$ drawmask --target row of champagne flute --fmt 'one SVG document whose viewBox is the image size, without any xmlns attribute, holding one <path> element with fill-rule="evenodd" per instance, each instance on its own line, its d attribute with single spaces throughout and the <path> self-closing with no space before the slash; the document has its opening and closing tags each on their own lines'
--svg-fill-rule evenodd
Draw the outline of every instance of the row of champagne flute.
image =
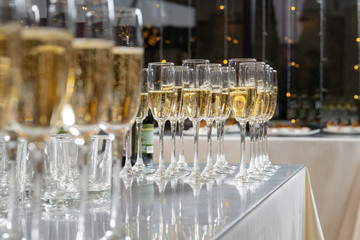
<svg viewBox="0 0 360 240">
<path fill-rule="evenodd" d="M 272 117 L 276 109 L 277 93 L 277 72 L 263 62 L 258 62 L 254 59 L 230 59 L 228 67 L 223 67 L 219 64 L 214 64 L 202 59 L 189 59 L 183 61 L 183 66 L 176 66 L 172 63 L 150 63 L 148 69 L 143 70 L 146 76 L 142 95 L 142 99 L 136 120 L 140 129 L 141 121 L 148 111 L 147 103 L 159 125 L 160 144 L 159 159 L 159 167 L 155 173 L 147 178 L 182 178 L 185 182 L 211 181 L 216 175 L 234 172 L 236 166 L 231 166 L 226 162 L 223 151 L 224 124 L 231 111 L 239 123 L 241 131 L 241 160 L 238 173 L 233 182 L 240 183 L 251 182 L 267 178 L 277 168 L 270 164 L 267 153 L 266 133 L 267 123 Z M 194 168 L 189 176 L 184 177 L 190 168 L 182 162 L 184 158 L 179 157 L 179 162 L 176 161 L 175 147 L 176 123 L 180 121 L 180 138 L 182 138 L 182 122 L 187 118 L 192 120 L 195 131 L 195 147 Z M 200 171 L 197 146 L 200 120 L 206 120 L 208 132 L 208 151 L 206 167 L 202 172 Z M 172 150 L 170 164 L 166 170 L 164 163 L 163 141 L 164 137 L 164 124 L 169 119 L 171 124 Z M 245 166 L 245 134 L 247 121 L 250 125 L 250 140 L 251 157 L 248 170 Z M 218 151 L 215 164 L 212 159 L 211 128 L 215 120 L 217 128 Z M 142 164 L 141 156 L 137 155 L 139 160 L 133 168 L 138 168 Z M 138 148 L 138 154 L 142 151 Z"/>
</svg>

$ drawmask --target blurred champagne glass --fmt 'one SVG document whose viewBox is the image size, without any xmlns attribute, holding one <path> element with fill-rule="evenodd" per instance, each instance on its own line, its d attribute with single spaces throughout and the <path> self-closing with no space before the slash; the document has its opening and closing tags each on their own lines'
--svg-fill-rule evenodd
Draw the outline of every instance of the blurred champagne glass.
<svg viewBox="0 0 360 240">
<path fill-rule="evenodd" d="M 8 126 L 14 119 L 17 96 L 20 90 L 20 83 L 21 79 L 20 72 L 21 60 L 20 53 L 20 19 L 25 11 L 25 2 L 9 0 L 0 1 L 0 92 L 0 182 L 0 212 L 5 214 L 0 216 L 0 225 L 6 224 L 6 231 L 1 238 L 6 239 L 21 239 L 22 232 L 18 223 L 18 212 L 17 208 L 18 198 L 18 193 L 16 183 L 16 139 L 11 139 L 10 134 L 7 134 Z M 7 213 L 7 221 L 6 218 L 6 211 Z"/>
<path fill-rule="evenodd" d="M 56 128 L 61 126 L 60 116 L 65 100 L 66 86 L 72 61 L 72 43 L 75 26 L 76 11 L 72 1 L 59 1 L 55 0 L 46 5 L 46 9 L 42 9 L 36 5 L 39 1 L 26 1 L 26 11 L 22 17 L 22 22 L 27 26 L 20 32 L 20 37 L 22 46 L 21 53 L 22 62 L 21 67 L 21 89 L 18 87 L 18 102 L 16 112 L 16 119 L 12 127 L 21 137 L 25 138 L 29 141 L 28 148 L 30 152 L 30 157 L 34 170 L 33 185 L 32 208 L 33 212 L 32 216 L 31 239 L 37 239 L 41 238 L 39 229 L 40 219 L 41 203 L 40 199 L 43 180 L 44 166 L 44 160 L 43 151 L 46 139 L 52 134 L 56 132 Z"/>
<path fill-rule="evenodd" d="M 113 145 L 112 188 L 110 218 L 110 229 L 102 239 L 126 239 L 128 238 L 124 224 L 121 220 L 120 215 L 121 206 L 120 202 L 121 188 L 120 176 L 124 134 L 124 129 L 133 124 L 139 108 L 141 97 L 141 85 L 143 82 L 143 75 L 142 70 L 143 61 L 142 26 L 143 28 L 142 15 L 140 9 L 134 8 L 130 8 L 114 7 L 114 1 L 108 1 L 110 11 L 110 15 L 113 15 L 114 23 L 113 37 L 116 45 L 112 48 L 112 57 L 113 55 L 112 66 L 113 74 L 111 80 L 111 86 L 110 103 L 104 123 L 107 132 L 109 132 L 114 136 Z M 127 158 L 126 167 L 121 173 L 124 179 L 131 178 L 133 173 L 129 159 Z"/>
</svg>

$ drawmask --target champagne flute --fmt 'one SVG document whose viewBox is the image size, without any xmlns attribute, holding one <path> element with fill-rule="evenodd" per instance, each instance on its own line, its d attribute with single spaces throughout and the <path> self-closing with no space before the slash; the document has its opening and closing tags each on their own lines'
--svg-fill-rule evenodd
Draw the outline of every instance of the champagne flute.
<svg viewBox="0 0 360 240">
<path fill-rule="evenodd" d="M 44 167 L 44 162 L 43 151 L 46 139 L 52 134 L 56 132 L 56 128 L 61 124 L 60 115 L 65 99 L 66 86 L 72 59 L 71 55 L 73 34 L 75 29 L 74 24 L 76 14 L 74 5 L 72 1 L 60 1 L 54 0 L 47 5 L 47 9 L 41 9 L 36 5 L 35 1 L 27 1 L 26 9 L 31 9 L 32 14 L 24 13 L 22 22 L 28 26 L 21 31 L 20 36 L 22 46 L 21 53 L 22 62 L 21 67 L 21 88 L 18 88 L 18 105 L 16 111 L 16 120 L 12 127 L 22 137 L 27 138 L 29 142 L 28 147 L 30 151 L 30 158 L 34 168 L 33 189 L 32 208 L 33 212 L 32 217 L 31 239 L 40 239 L 40 233 L 39 229 L 40 219 L 40 198 L 43 179 Z"/>
<path fill-rule="evenodd" d="M 229 60 L 229 67 L 233 67 L 235 70 L 235 74 L 236 82 L 240 76 L 240 63 L 256 62 L 256 59 L 252 58 L 235 58 Z M 242 136 L 241 141 L 241 156 L 244 160 L 243 162 L 245 165 L 245 144 L 246 126 L 247 120 L 244 120 L 244 119 L 239 122 L 240 128 L 240 135 Z M 225 155 L 222 155 L 223 159 L 223 163 L 225 167 L 225 169 L 236 170 L 236 166 L 230 167 L 228 164 L 226 160 Z M 224 128 L 222 128 L 222 131 L 224 131 Z M 240 168 L 239 171 L 240 173 Z"/>
<path fill-rule="evenodd" d="M 207 156 L 207 163 L 205 168 L 201 174 L 206 178 L 211 178 L 213 175 L 214 166 L 212 158 L 212 126 L 214 119 L 217 119 L 220 115 L 220 108 L 222 92 L 222 87 L 221 83 L 222 77 L 222 71 L 221 64 L 208 64 L 209 70 L 207 78 L 207 81 L 209 81 L 209 99 L 207 116 L 205 117 L 207 124 L 207 146 L 208 144 L 207 151 L 208 151 Z"/>
<path fill-rule="evenodd" d="M 193 170 L 190 175 L 185 178 L 184 182 L 191 184 L 196 183 L 204 183 L 208 180 L 201 175 L 198 154 L 198 145 L 199 125 L 200 121 L 208 115 L 209 93 L 209 82 L 207 78 L 209 74 L 209 61 L 200 59 L 192 59 L 183 61 L 183 66 L 187 66 L 190 68 L 195 68 L 195 75 L 187 79 L 183 79 L 183 104 L 182 108 L 186 110 L 186 114 L 193 123 L 194 132 L 194 145 L 195 147 L 194 164 Z"/>
<path fill-rule="evenodd" d="M 149 176 L 149 179 L 159 179 L 171 177 L 166 170 L 164 160 L 164 150 L 163 146 L 164 136 L 164 131 L 165 123 L 171 114 L 173 105 L 176 100 L 177 102 L 175 90 L 174 64 L 169 62 L 165 63 L 159 62 L 155 62 L 153 63 L 149 63 L 148 67 L 152 74 L 148 77 L 149 95 L 149 101 L 152 113 L 159 126 L 159 136 L 160 134 L 159 143 L 160 150 L 159 159 L 159 164 L 158 168 L 155 173 Z"/>
<path fill-rule="evenodd" d="M 110 81 L 112 74 L 111 62 L 112 58 L 111 54 L 111 50 L 114 44 L 112 37 L 112 24 L 107 1 L 88 0 L 86 1 L 76 1 L 78 13 L 76 21 L 76 38 L 72 41 L 74 62 L 73 66 L 74 78 L 69 80 L 73 91 L 71 96 L 70 103 L 73 110 L 75 119 L 74 124 L 70 129 L 70 132 L 77 137 L 75 141 L 79 148 L 80 182 L 81 189 L 80 210 L 78 220 L 78 229 L 76 239 L 86 239 L 87 201 L 89 188 L 88 184 L 92 181 L 90 174 L 91 165 L 96 163 L 96 161 L 90 161 L 89 151 L 97 151 L 97 149 L 89 149 L 92 135 L 98 132 L 98 125 L 105 117 L 106 110 L 109 103 L 108 99 L 110 88 Z M 94 166 L 93 169 L 98 169 Z"/>
<path fill-rule="evenodd" d="M 270 102 L 268 111 L 266 115 L 266 119 L 264 125 L 264 149 L 265 167 L 266 167 L 268 171 L 273 171 L 279 168 L 278 166 L 272 164 L 270 160 L 268 155 L 267 142 L 267 136 L 268 124 L 270 120 L 274 115 L 276 109 L 277 101 L 278 88 L 277 71 L 273 70 L 272 76 L 270 72 L 270 77 Z"/>
<path fill-rule="evenodd" d="M 19 18 L 25 10 L 25 2 L 18 2 L 16 5 L 14 0 L 5 0 L 0 2 L 0 13 L 1 17 L 0 22 L 0 95 L 0 142 L 1 146 L 0 163 L 0 197 L 1 207 L 0 211 L 3 212 L 7 207 L 7 221 L 5 216 L 0 218 L 1 224 L 6 222 L 6 231 L 1 238 L 8 239 L 12 238 L 19 239 L 23 236 L 18 222 L 18 212 L 17 208 L 18 198 L 18 193 L 16 183 L 16 139 L 11 139 L 10 134 L 6 134 L 6 129 L 13 120 L 16 106 L 17 91 L 21 79 L 20 74 L 21 59 L 20 54 L 20 42 L 19 38 L 20 32 L 20 23 Z M 8 199 L 6 199 L 5 195 L 8 195 Z"/>
<path fill-rule="evenodd" d="M 240 126 L 241 150 L 239 172 L 231 182 L 237 184 L 237 183 L 252 182 L 253 180 L 248 177 L 247 174 L 245 164 L 245 143 L 246 123 L 250 118 L 255 104 L 256 96 L 256 82 L 254 77 L 255 65 L 255 61 L 249 62 L 243 62 L 236 60 L 232 61 L 230 60 L 230 66 L 234 66 L 236 73 L 236 77 L 229 82 L 230 103 L 235 119 L 239 122 Z"/>
<path fill-rule="evenodd" d="M 167 173 L 172 176 L 179 175 L 180 173 L 178 170 L 177 166 L 176 157 L 176 128 L 178 117 L 180 114 L 179 108 L 180 110 L 182 102 L 182 66 L 176 66 L 174 67 L 175 89 L 175 96 L 173 105 L 171 109 L 171 113 L 169 117 L 171 128 L 172 147 L 171 160 L 170 164 L 167 169 Z"/>
<path fill-rule="evenodd" d="M 144 77 L 143 82 L 141 89 L 141 98 L 139 108 L 136 117 L 135 117 L 137 133 L 137 159 L 135 164 L 133 167 L 134 174 L 138 174 L 140 176 L 146 173 L 151 172 L 151 170 L 146 167 L 143 161 L 142 154 L 143 151 L 141 141 L 142 123 L 145 118 L 147 115 L 149 110 L 148 101 L 148 69 L 143 67 L 142 72 Z"/>
<path fill-rule="evenodd" d="M 258 164 L 257 168 L 260 173 L 261 176 L 271 176 L 273 173 L 270 171 L 265 171 L 265 154 L 264 147 L 265 143 L 264 139 L 265 129 L 265 123 L 271 106 L 270 102 L 271 94 L 272 80 L 273 70 L 267 63 L 265 66 L 264 78 L 265 90 L 266 92 L 265 97 L 264 108 L 260 117 L 259 126 L 259 137 L 260 139 L 258 151 L 259 151 L 258 158 Z"/>
<path fill-rule="evenodd" d="M 189 167 L 185 159 L 184 148 L 184 123 L 187 117 L 186 112 L 184 107 L 183 109 L 183 96 L 181 96 L 181 101 L 179 104 L 179 108 L 178 123 L 179 127 L 180 145 L 180 150 L 179 159 L 177 165 L 177 169 L 179 173 L 186 173 L 190 171 L 191 171 L 191 167 Z M 194 76 L 194 70 L 192 67 L 191 69 L 187 66 L 182 66 L 182 77 L 181 82 L 184 79 L 188 79 Z M 188 80 L 184 80 L 184 81 L 188 82 Z"/>
<path fill-rule="evenodd" d="M 269 100 L 269 94 L 268 90 L 269 84 L 268 78 L 266 78 L 265 63 L 263 62 L 256 62 L 255 72 L 256 90 L 256 100 L 255 105 L 253 109 L 252 116 L 251 120 L 249 121 L 250 125 L 250 130 L 252 131 L 255 141 L 249 143 L 253 145 L 250 146 L 251 154 L 250 152 L 251 158 L 248 170 L 249 175 L 253 178 L 262 180 L 266 180 L 268 176 L 260 175 L 260 166 L 259 168 L 260 160 L 260 148 L 259 150 L 260 142 L 260 124 L 261 118 L 267 109 Z"/>
<path fill-rule="evenodd" d="M 113 35 L 116 45 L 112 50 L 113 59 L 112 64 L 113 70 L 113 74 L 111 82 L 111 98 L 109 107 L 107 110 L 107 116 L 104 122 L 108 132 L 112 133 L 114 138 L 113 143 L 113 157 L 111 207 L 110 216 L 110 229 L 102 239 L 121 239 L 128 238 L 124 227 L 124 223 L 121 221 L 120 214 L 121 207 L 120 198 L 121 192 L 120 175 L 123 145 L 124 129 L 133 123 L 137 113 L 140 104 L 141 90 L 141 85 L 143 82 L 143 75 L 141 71 L 143 63 L 142 26 L 143 26 L 142 15 L 140 9 L 134 8 L 126 8 L 114 7 L 114 1 L 108 1 L 110 11 L 110 15 L 114 15 L 114 28 Z M 130 177 L 131 171 L 123 172 L 124 177 Z"/>
<path fill-rule="evenodd" d="M 229 82 L 233 82 L 236 76 L 234 67 L 222 67 L 222 81 L 221 79 L 222 91 L 220 105 L 220 116 L 216 118 L 217 136 L 217 158 L 216 163 L 214 166 L 214 171 L 217 173 L 225 173 L 227 172 L 223 164 L 223 159 L 224 151 L 223 147 L 224 143 L 224 127 L 226 119 L 229 117 L 231 110 L 229 103 Z"/>
</svg>

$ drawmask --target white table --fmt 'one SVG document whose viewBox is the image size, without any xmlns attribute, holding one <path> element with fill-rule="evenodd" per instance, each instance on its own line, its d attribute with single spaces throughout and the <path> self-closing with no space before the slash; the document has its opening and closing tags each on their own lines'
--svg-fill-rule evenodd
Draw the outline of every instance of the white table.
<svg viewBox="0 0 360 240">
<path fill-rule="evenodd" d="M 333 240 L 354 239 L 360 239 L 360 213 L 360 209 L 359 205 L 360 201 L 360 138 L 352 136 L 347 137 L 333 136 L 328 135 L 321 137 L 269 137 L 269 152 L 272 162 L 280 164 L 305 164 L 308 168 L 311 178 L 312 186 L 321 224 L 325 239 Z M 228 161 L 232 163 L 238 163 L 239 159 L 240 139 L 238 134 L 229 134 L 225 136 L 225 150 Z M 193 137 L 185 136 L 185 145 L 187 161 L 193 161 Z M 201 162 L 206 162 L 206 152 L 207 146 L 205 137 L 200 137 L 199 143 L 200 149 L 199 154 Z M 165 141 L 166 147 L 166 159 L 170 159 L 170 152 L 171 146 L 170 141 Z M 214 160 L 216 155 L 216 140 L 214 136 L 213 141 L 213 154 Z M 247 138 L 247 160 L 249 156 L 249 143 Z M 157 141 L 155 138 L 154 143 L 157 152 Z M 179 150 L 179 141 L 177 145 Z"/>
</svg>

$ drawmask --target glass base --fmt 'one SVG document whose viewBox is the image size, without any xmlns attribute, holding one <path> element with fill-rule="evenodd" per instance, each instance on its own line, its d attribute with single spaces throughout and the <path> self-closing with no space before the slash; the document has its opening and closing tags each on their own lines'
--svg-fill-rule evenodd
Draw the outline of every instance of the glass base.
<svg viewBox="0 0 360 240">
<path fill-rule="evenodd" d="M 155 172 L 155 169 L 153 169 L 149 167 L 148 168 L 145 164 L 141 163 L 138 163 L 139 162 L 135 163 L 135 164 L 132 169 L 135 176 L 139 176 L 147 174 L 151 174 L 151 173 Z"/>
<path fill-rule="evenodd" d="M 152 174 L 146 176 L 146 179 L 149 181 L 153 181 L 161 179 L 168 180 L 170 180 L 174 178 L 173 176 L 169 175 L 169 174 L 166 170 L 165 165 L 159 165 L 158 169 Z"/>
<path fill-rule="evenodd" d="M 131 240 L 131 238 L 130 237 L 123 234 L 118 234 L 111 231 L 107 231 L 104 237 L 103 237 L 99 240 Z"/>
<path fill-rule="evenodd" d="M 214 172 L 217 174 L 231 174 L 235 172 L 235 170 L 227 168 L 224 168 L 226 167 L 222 164 L 224 163 L 216 163 L 214 166 Z"/>
<path fill-rule="evenodd" d="M 133 176 L 134 172 L 131 166 L 131 163 L 130 166 L 125 164 L 125 165 L 121 171 L 119 175 L 121 179 L 122 178 L 131 178 Z"/>
<path fill-rule="evenodd" d="M 192 185 L 201 183 L 201 184 L 209 182 L 214 182 L 215 180 L 215 179 L 207 177 L 201 174 L 200 169 L 196 169 L 198 170 L 193 170 L 189 175 L 182 179 L 180 180 L 184 183 L 188 183 L 186 184 Z"/>
<path fill-rule="evenodd" d="M 178 171 L 177 165 L 176 161 L 175 163 L 171 163 L 166 170 L 166 173 L 170 176 L 174 176 L 174 177 L 183 175 L 182 173 Z"/>
</svg>

